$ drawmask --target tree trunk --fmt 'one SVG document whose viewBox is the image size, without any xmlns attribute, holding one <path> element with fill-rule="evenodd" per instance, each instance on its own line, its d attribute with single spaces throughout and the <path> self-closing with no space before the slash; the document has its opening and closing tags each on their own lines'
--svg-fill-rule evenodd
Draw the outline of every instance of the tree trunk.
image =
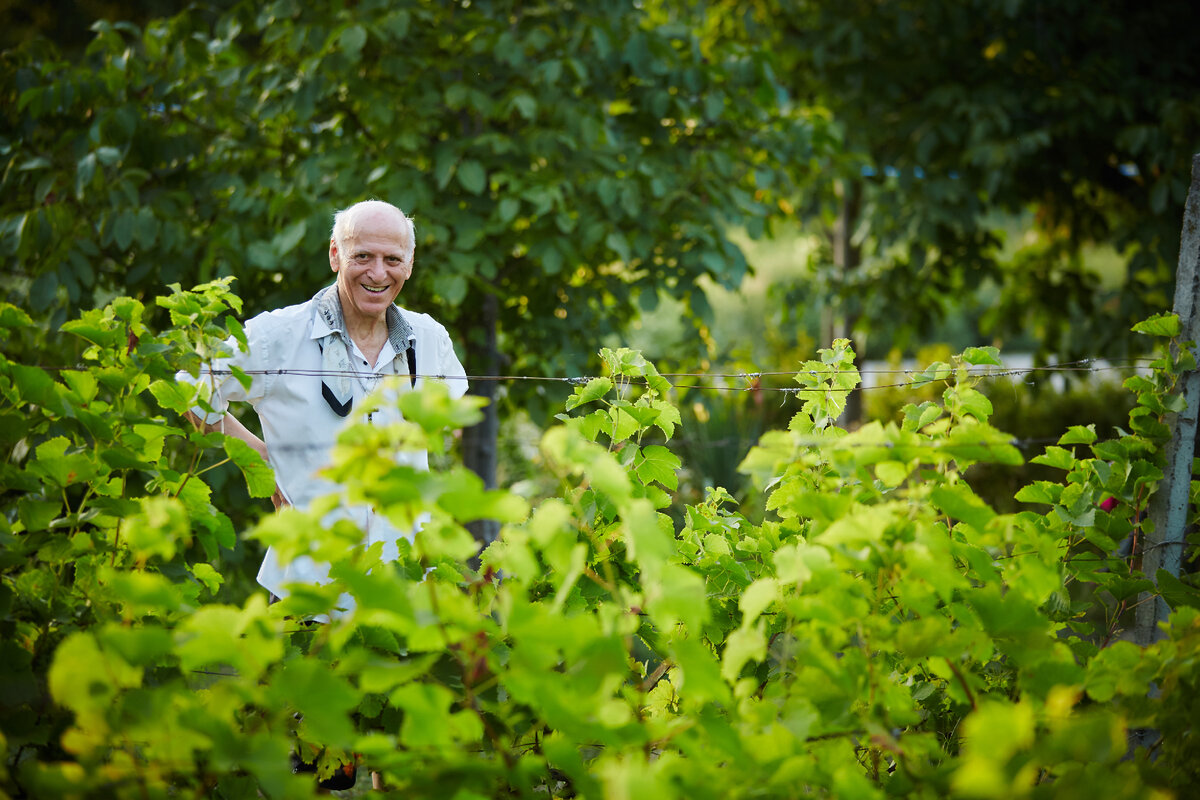
<svg viewBox="0 0 1200 800">
<path fill-rule="evenodd" d="M 834 266 L 843 277 L 861 265 L 861 247 L 853 242 L 853 235 L 858 222 L 861 210 L 862 184 L 857 180 L 839 181 L 837 190 L 840 206 L 839 213 L 832 233 Z M 857 319 L 854 313 L 844 309 L 826 312 L 823 327 L 827 344 L 838 338 L 851 338 Z M 848 396 L 846 405 L 838 424 L 847 429 L 862 422 L 863 409 L 861 391 L 854 391 Z M 855 341 L 858 362 L 861 363 L 862 355 Z"/>
<path fill-rule="evenodd" d="M 483 410 L 484 418 L 480 423 L 464 430 L 462 443 L 464 464 L 478 475 L 488 489 L 496 488 L 497 457 L 499 422 L 496 404 L 497 382 L 493 380 L 472 380 L 468 393 L 488 399 L 489 403 Z M 500 355 L 497 346 L 498 301 L 496 295 L 488 292 L 479 304 L 479 316 L 466 327 L 466 355 L 468 374 L 494 376 L 499 374 Z M 479 520 L 467 526 L 477 541 L 485 545 L 496 539 L 500 524 L 495 520 Z"/>
</svg>

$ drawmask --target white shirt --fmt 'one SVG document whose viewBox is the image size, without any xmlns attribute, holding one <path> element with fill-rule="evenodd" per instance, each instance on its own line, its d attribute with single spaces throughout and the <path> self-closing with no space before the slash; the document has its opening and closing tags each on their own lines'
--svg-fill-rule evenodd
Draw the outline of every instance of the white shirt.
<svg viewBox="0 0 1200 800">
<path fill-rule="evenodd" d="M 337 491 L 337 486 L 315 474 L 329 464 L 330 454 L 341 426 L 357 421 L 386 425 L 403 419 L 394 404 L 375 412 L 371 418 L 357 411 L 367 393 L 361 381 L 354 380 L 354 405 L 347 418 L 337 416 L 321 394 L 322 355 L 317 340 L 332 332 L 311 301 L 260 314 L 245 323 L 248 352 L 239 352 L 237 342 L 229 340 L 235 355 L 216 361 L 215 370 L 228 370 L 232 364 L 248 372 L 253 381 L 247 390 L 234 376 L 219 372 L 214 376 L 202 371 L 198 379 L 181 372 L 178 379 L 193 383 L 216 381 L 210 403 L 217 413 L 207 414 L 196 408 L 194 413 L 210 425 L 222 419 L 230 401 L 248 401 L 260 417 L 269 460 L 285 499 L 298 509 L 305 509 L 314 499 Z M 453 397 L 461 397 L 467 390 L 466 376 L 445 328 L 431 317 L 399 308 L 415 337 L 416 374 L 443 378 Z M 287 595 L 287 583 L 327 583 L 329 566 L 304 555 L 286 564 L 269 547 L 256 580 L 279 598 Z M 364 545 L 383 542 L 383 560 L 398 558 L 397 538 L 412 540 L 413 531 L 399 531 L 384 517 L 365 507 L 343 507 L 336 516 L 353 519 L 365 532 Z M 409 374 L 405 353 L 397 354 L 388 340 L 374 363 L 370 364 L 356 345 L 350 355 L 356 367 L 376 375 Z M 425 451 L 396 452 L 397 463 L 428 470 L 428 457 Z M 411 386 L 407 378 L 401 381 L 403 392 Z M 427 378 L 417 377 L 415 388 L 419 388 Z"/>
</svg>

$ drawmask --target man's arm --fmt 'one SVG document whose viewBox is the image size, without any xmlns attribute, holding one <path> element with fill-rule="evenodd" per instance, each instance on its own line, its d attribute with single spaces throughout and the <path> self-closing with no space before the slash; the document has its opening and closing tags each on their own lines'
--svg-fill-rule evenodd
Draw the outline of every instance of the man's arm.
<svg viewBox="0 0 1200 800">
<path fill-rule="evenodd" d="M 188 410 L 185 415 L 189 421 L 205 433 L 218 431 L 243 441 L 256 451 L 263 459 L 267 461 L 267 449 L 264 441 L 248 429 L 234 416 L 227 412 L 216 423 L 204 423 L 199 416 Z"/>
<path fill-rule="evenodd" d="M 218 431 L 235 438 L 239 439 L 247 444 L 269 463 L 267 449 L 265 442 L 242 424 L 233 414 L 226 412 L 223 417 L 214 423 L 206 423 L 198 416 L 190 411 L 186 411 L 184 416 L 199 429 L 206 433 Z M 274 506 L 277 510 L 290 504 L 277 483 L 275 491 L 271 498 Z"/>
</svg>

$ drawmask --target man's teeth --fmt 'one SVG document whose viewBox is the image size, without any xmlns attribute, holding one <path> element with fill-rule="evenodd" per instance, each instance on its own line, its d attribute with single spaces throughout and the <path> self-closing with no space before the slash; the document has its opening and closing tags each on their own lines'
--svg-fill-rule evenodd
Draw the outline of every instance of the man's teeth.
<svg viewBox="0 0 1200 800">
<path fill-rule="evenodd" d="M 387 286 L 371 286 L 363 284 L 362 283 L 362 287 L 367 291 L 371 293 L 381 293 L 387 290 Z"/>
</svg>

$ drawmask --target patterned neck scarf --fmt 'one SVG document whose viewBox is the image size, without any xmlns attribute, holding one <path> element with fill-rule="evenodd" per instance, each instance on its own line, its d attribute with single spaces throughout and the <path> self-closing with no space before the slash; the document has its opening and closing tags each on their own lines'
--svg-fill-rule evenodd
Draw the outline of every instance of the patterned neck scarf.
<svg viewBox="0 0 1200 800">
<path fill-rule="evenodd" d="M 354 346 L 345 328 L 343 312 L 336 284 L 319 291 L 313 298 L 319 313 L 331 331 L 316 341 L 322 353 L 322 395 L 335 413 L 342 417 L 349 416 L 353 401 L 353 380 L 357 379 L 365 392 L 371 390 L 380 376 L 355 368 L 350 356 Z M 415 384 L 415 348 L 411 347 L 415 336 L 410 326 L 395 305 L 389 305 L 386 311 L 388 338 L 394 350 L 393 373 L 399 374 L 395 360 L 404 358 L 407 352 L 409 369 Z"/>
</svg>

